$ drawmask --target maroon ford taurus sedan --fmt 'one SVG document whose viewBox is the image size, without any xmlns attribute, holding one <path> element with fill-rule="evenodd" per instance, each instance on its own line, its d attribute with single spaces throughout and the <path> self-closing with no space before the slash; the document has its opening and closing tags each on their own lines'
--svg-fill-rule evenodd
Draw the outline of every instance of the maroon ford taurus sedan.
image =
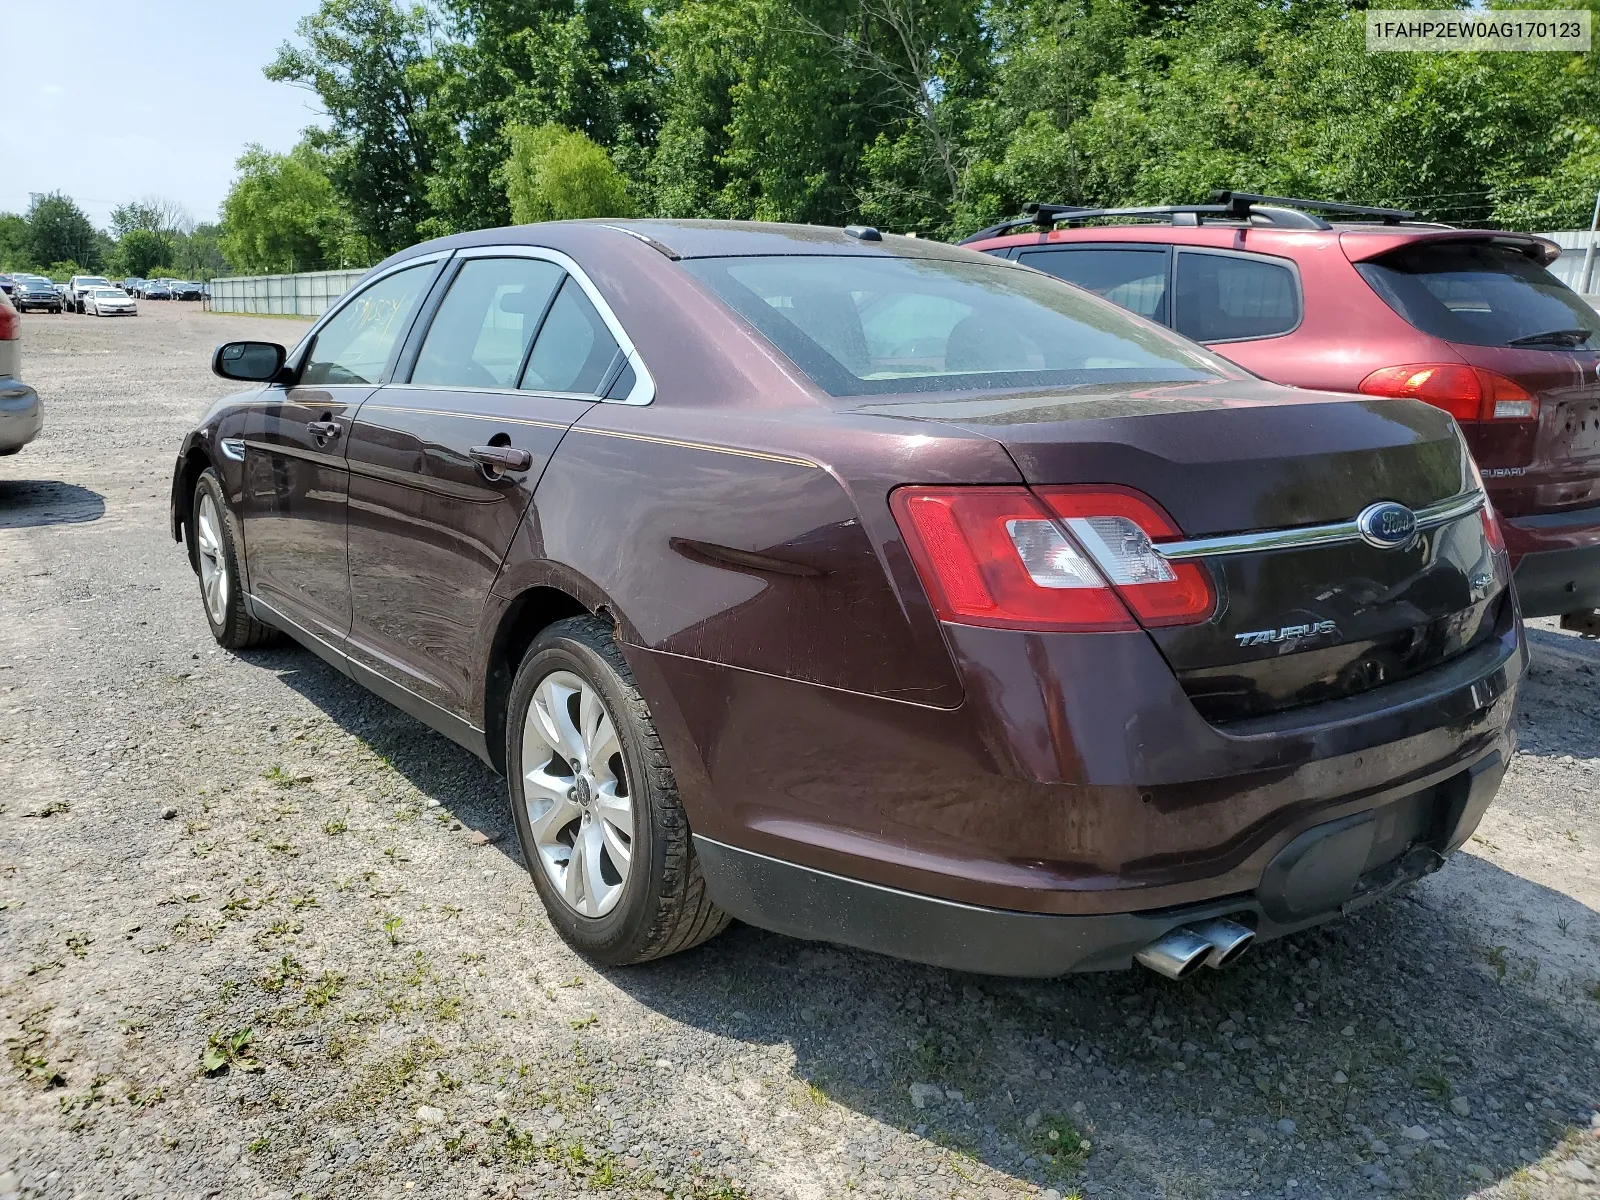
<svg viewBox="0 0 1600 1200">
<path fill-rule="evenodd" d="M 854 229 L 637 220 L 481 231 L 424 244 L 383 262 L 292 350 L 253 341 L 219 346 L 214 368 L 258 387 L 218 403 L 183 442 L 172 489 L 174 535 L 185 541 L 215 638 L 240 648 L 282 631 L 504 772 L 528 871 L 558 931 L 600 962 L 633 963 L 695 945 L 736 917 L 767 928 L 975 971 L 1042 976 L 1140 962 L 1174 977 L 1369 901 L 1439 866 L 1479 822 L 1511 754 L 1510 716 L 1526 658 L 1503 547 L 1460 433 L 1446 413 L 1414 401 L 1340 399 L 1268 384 L 1153 323 L 1043 274 L 962 249 Z"/>
</svg>

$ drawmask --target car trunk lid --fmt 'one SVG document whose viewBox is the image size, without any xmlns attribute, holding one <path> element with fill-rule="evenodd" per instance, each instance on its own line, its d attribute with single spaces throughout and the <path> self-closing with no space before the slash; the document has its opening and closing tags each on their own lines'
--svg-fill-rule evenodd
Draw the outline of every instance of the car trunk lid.
<svg viewBox="0 0 1600 1200">
<path fill-rule="evenodd" d="M 1463 443 L 1448 415 L 1415 402 L 1338 400 L 1250 380 L 1222 384 L 1158 385 L 1129 390 L 1088 389 L 1045 395 L 918 399 L 867 406 L 877 413 L 950 423 L 992 437 L 1008 449 L 1027 483 L 1036 486 L 1108 484 L 1132 488 L 1156 501 L 1176 523 L 1185 541 L 1244 535 L 1244 547 L 1200 555 L 1219 597 L 1207 621 L 1149 629 L 1201 713 L 1223 724 L 1361 692 L 1417 674 L 1477 644 L 1502 620 L 1508 581 L 1502 557 L 1492 554 L 1476 509 L 1420 534 L 1413 542 L 1389 550 L 1350 537 L 1349 523 L 1376 502 L 1393 501 L 1419 512 L 1477 489 Z M 1317 529 L 1343 525 L 1345 537 L 1316 544 L 1254 549 L 1251 535 Z"/>
</svg>

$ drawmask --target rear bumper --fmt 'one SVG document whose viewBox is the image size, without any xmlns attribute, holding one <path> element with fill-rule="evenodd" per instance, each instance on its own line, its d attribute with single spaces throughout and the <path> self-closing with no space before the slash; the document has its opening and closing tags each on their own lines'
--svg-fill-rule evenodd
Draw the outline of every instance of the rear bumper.
<svg viewBox="0 0 1600 1200">
<path fill-rule="evenodd" d="M 798 938 L 828 941 L 946 968 L 995 975 L 1050 977 L 1072 972 L 1128 968 L 1139 950 L 1173 929 L 1214 917 L 1228 917 L 1253 927 L 1258 940 L 1267 940 L 1315 925 L 1373 903 L 1402 885 L 1437 869 L 1476 827 L 1504 776 L 1505 760 L 1497 749 L 1430 789 L 1304 831 L 1276 853 L 1254 891 L 1166 909 L 1076 916 L 1019 912 L 960 903 L 852 879 L 743 850 L 696 835 L 695 844 L 712 897 L 723 910 L 751 924 Z"/>
<path fill-rule="evenodd" d="M 999 914 L 997 922 L 1034 917 L 1089 918 L 1134 932 L 1084 941 L 1083 961 L 1112 961 L 1169 913 L 1252 912 L 1271 863 L 1307 831 L 1436 791 L 1493 756 L 1510 761 L 1512 715 L 1527 656 L 1520 625 L 1509 617 L 1494 638 L 1437 669 L 1364 695 L 1220 728 L 1203 721 L 1145 634 L 1036 635 L 962 627 L 947 630 L 968 688 L 962 707 L 944 709 L 827 688 L 633 646 L 623 648 L 656 719 L 695 833 L 730 850 L 708 847 L 708 884 L 730 909 L 755 924 L 926 958 L 839 921 L 837 907 L 819 900 L 803 921 L 796 903 L 759 904 L 759 872 L 731 857 L 741 853 L 866 891 Z M 1293 917 L 1260 902 L 1264 934 L 1338 912 Z M 1048 956 L 1049 973 L 1070 969 L 1071 954 L 1059 947 Z"/>
<path fill-rule="evenodd" d="M 9 378 L 0 378 L 0 454 L 14 453 L 35 438 L 41 432 L 43 425 L 42 405 L 36 393 L 31 387 Z"/>
<path fill-rule="evenodd" d="M 1573 511 L 1502 519 L 1508 549 L 1514 561 L 1514 580 L 1524 617 L 1542 617 L 1600 608 L 1600 507 Z"/>
</svg>

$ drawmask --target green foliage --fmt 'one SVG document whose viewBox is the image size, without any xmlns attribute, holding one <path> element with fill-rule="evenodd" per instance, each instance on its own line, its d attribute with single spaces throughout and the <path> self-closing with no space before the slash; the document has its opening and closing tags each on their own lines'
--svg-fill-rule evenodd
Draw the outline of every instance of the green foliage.
<svg viewBox="0 0 1600 1200">
<path fill-rule="evenodd" d="M 315 92 L 328 115 L 329 129 L 312 141 L 313 148 L 327 151 L 328 174 L 359 234 L 382 256 L 416 242 L 421 224 L 428 215 L 427 194 L 439 124 L 431 105 L 441 83 L 441 65 L 435 52 L 436 23 L 432 10 L 424 4 L 404 5 L 393 0 L 324 0 L 318 12 L 302 19 L 296 29 L 305 47 L 285 43 L 265 72 L 269 79 L 299 84 Z"/>
<path fill-rule="evenodd" d="M 85 264 L 92 271 L 98 270 L 104 262 L 100 237 L 88 218 L 70 197 L 56 191 L 44 197 L 31 208 L 27 218 L 28 231 L 27 250 L 30 261 L 34 263 L 63 263 L 68 261 Z"/>
<path fill-rule="evenodd" d="M 328 266 L 367 265 L 375 256 L 351 227 L 348 207 L 340 203 L 328 174 L 326 156 L 304 142 L 288 154 L 274 154 L 252 144 L 237 163 L 240 174 L 224 200 L 222 232 L 216 245 L 235 269 L 248 273 L 274 273 L 317 270 Z"/>
<path fill-rule="evenodd" d="M 329 120 L 289 157 L 313 164 L 325 183 L 311 185 L 274 160 L 281 190 L 311 199 L 230 209 L 225 224 L 242 269 L 368 260 L 424 237 L 537 217 L 634 211 L 666 216 L 870 223 L 940 237 L 956 236 L 1018 211 L 1027 200 L 1117 204 L 1195 201 L 1219 187 L 1402 205 L 1447 222 L 1541 228 L 1586 226 L 1600 178 L 1600 79 L 1597 54 L 1367 54 L 1361 5 L 1329 0 L 987 0 L 760 0 L 324 0 L 266 72 L 314 91 Z M 0 223 L 0 257 L 14 236 Z"/>
<path fill-rule="evenodd" d="M 114 272 L 120 276 L 135 276 L 146 278 L 156 276 L 157 268 L 171 259 L 173 247 L 170 239 L 158 232 L 139 228 L 129 229 L 120 239 L 114 259 Z"/>
<path fill-rule="evenodd" d="M 512 220 L 517 223 L 626 215 L 629 208 L 625 181 L 605 151 L 584 134 L 552 123 L 535 128 L 513 127 L 510 131 L 511 155 L 506 167 L 507 191 Z"/>
</svg>

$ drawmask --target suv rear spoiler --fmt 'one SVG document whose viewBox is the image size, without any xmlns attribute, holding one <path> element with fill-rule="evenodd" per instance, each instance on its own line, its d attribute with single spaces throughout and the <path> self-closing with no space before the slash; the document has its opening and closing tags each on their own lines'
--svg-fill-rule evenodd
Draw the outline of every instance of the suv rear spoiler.
<svg viewBox="0 0 1600 1200">
<path fill-rule="evenodd" d="M 1349 261 L 1356 263 L 1374 260 L 1400 248 L 1433 242 L 1488 242 L 1513 248 L 1546 267 L 1562 255 L 1562 248 L 1552 240 L 1531 234 L 1498 230 L 1445 228 L 1434 230 L 1408 229 L 1404 232 L 1378 229 L 1343 231 L 1340 237 L 1340 245 Z"/>
</svg>

